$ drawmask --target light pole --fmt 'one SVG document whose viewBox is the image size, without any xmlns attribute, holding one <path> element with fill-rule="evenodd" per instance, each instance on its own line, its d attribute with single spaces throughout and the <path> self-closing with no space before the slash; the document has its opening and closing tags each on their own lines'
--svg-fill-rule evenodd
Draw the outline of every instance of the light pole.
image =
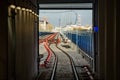
<svg viewBox="0 0 120 80">
<path fill-rule="evenodd" d="M 76 36 L 76 47 L 77 53 L 79 53 L 78 44 L 78 37 L 79 33 L 78 35 L 78 30 L 75 30 Z M 75 11 L 72 11 L 75 15 L 76 16 L 75 21 L 75 23 L 73 24 L 77 25 L 77 21 L 78 13 L 75 12 Z"/>
<path fill-rule="evenodd" d="M 74 24 L 78 23 L 77 22 L 77 16 L 78 14 L 74 11 L 72 10 L 70 11 L 74 13 L 76 17 L 75 16 L 75 20 Z"/>
</svg>

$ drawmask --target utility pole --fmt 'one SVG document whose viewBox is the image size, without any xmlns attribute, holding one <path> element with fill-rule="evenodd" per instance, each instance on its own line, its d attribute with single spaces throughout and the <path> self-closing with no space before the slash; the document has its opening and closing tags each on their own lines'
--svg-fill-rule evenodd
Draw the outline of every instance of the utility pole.
<svg viewBox="0 0 120 80">
<path fill-rule="evenodd" d="M 61 25 L 61 18 L 59 18 L 59 28 Z"/>
</svg>

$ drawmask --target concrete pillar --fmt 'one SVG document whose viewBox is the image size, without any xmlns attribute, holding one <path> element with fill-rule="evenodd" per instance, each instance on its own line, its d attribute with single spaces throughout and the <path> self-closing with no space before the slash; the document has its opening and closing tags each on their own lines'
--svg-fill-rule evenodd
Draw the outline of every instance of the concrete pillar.
<svg viewBox="0 0 120 80">
<path fill-rule="evenodd" d="M 23 42 L 22 33 L 23 35 L 22 27 L 22 23 L 23 25 L 22 20 L 22 15 L 23 17 L 22 12 L 22 11 L 23 10 L 19 9 L 20 10 L 16 9 L 16 80 L 22 79 L 23 78 L 21 74 L 24 74 L 23 71 L 24 70 L 22 65 L 24 61 L 22 60 L 24 60 L 22 54 L 23 56 L 22 40 Z"/>
<path fill-rule="evenodd" d="M 9 13 L 8 20 L 8 76 L 9 80 L 14 80 L 16 76 L 16 68 L 15 70 L 16 66 L 15 68 L 16 64 L 15 66 L 16 60 L 14 59 L 16 59 L 15 55 L 16 57 L 16 32 L 15 28 L 16 30 L 15 23 L 15 9 L 14 9 L 9 6 L 8 9 L 8 15 Z"/>
</svg>

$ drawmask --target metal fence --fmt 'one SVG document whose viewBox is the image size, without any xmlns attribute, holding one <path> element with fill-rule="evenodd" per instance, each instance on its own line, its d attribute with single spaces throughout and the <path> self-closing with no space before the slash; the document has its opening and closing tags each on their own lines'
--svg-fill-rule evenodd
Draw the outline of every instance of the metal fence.
<svg viewBox="0 0 120 80">
<path fill-rule="evenodd" d="M 94 43 L 93 38 L 93 33 L 89 31 L 90 32 L 86 31 L 78 31 L 80 32 L 76 31 L 73 32 L 69 31 L 70 32 L 66 31 L 68 32 L 63 32 L 66 36 L 67 37 L 81 49 L 87 54 L 91 57 L 93 58 L 94 56 L 94 46 L 93 48 Z"/>
</svg>

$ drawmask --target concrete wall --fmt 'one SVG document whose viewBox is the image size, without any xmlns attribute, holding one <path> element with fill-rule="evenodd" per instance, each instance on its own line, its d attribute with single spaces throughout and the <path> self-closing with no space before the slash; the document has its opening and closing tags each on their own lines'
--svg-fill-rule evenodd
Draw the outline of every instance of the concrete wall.
<svg viewBox="0 0 120 80">
<path fill-rule="evenodd" d="M 37 26 L 35 26 L 37 20 L 36 19 L 36 15 L 35 17 L 32 13 L 20 10 L 15 11 L 17 12 L 15 22 L 16 20 L 16 79 L 19 80 L 24 80 L 22 79 L 30 80 L 35 79 L 36 76 L 38 71 L 37 68 L 38 67 L 37 64 L 37 45 L 35 39 L 36 41 L 37 35 L 36 33 L 35 35 L 35 31 L 37 30 L 35 30 Z"/>
<path fill-rule="evenodd" d="M 98 53 L 99 51 L 98 55 L 97 60 L 98 58 L 98 65 L 99 69 L 98 67 L 99 78 L 102 80 L 116 80 L 116 53 L 117 55 L 116 50 L 116 13 L 115 8 L 116 10 L 115 0 L 98 0 L 98 24 L 99 28 L 98 37 L 99 37 L 98 41 L 99 39 L 98 43 L 99 41 L 98 47 L 99 45 Z"/>
<path fill-rule="evenodd" d="M 31 2 L 33 1 L 23 0 L 17 0 L 15 3 L 15 0 L 8 0 L 8 2 L 4 0 L 2 0 L 2 1 L 0 4 L 1 9 L 0 10 L 0 19 L 3 19 L 1 20 L 0 21 L 0 80 L 34 80 L 35 78 L 38 74 L 38 64 L 37 60 L 38 56 L 38 41 L 37 43 L 38 36 L 38 32 L 37 34 L 38 28 L 38 17 L 31 13 L 32 12 L 25 11 L 21 9 L 19 10 L 10 8 L 9 5 L 12 4 L 16 6 L 16 7 L 18 6 L 22 8 L 30 9 L 36 13 L 37 11 L 37 6 L 36 1 L 38 0 L 34 0 L 34 3 Z"/>
<path fill-rule="evenodd" d="M 11 14 L 9 18 L 11 18 L 7 21 L 9 21 L 10 25 L 8 25 L 8 27 L 12 27 L 10 30 L 10 28 L 8 29 L 9 31 L 8 37 L 9 35 L 8 44 L 8 53 L 10 54 L 8 58 L 8 62 L 9 66 L 8 71 L 8 76 L 9 74 L 8 78 L 11 80 L 15 79 L 20 80 L 34 80 L 38 73 L 37 58 L 38 58 L 37 51 L 37 34 L 35 32 L 37 28 L 37 25 L 35 25 L 37 21 L 37 16 L 36 16 L 30 12 L 23 10 L 22 9 L 18 10 L 17 9 L 15 10 L 10 9 L 9 12 Z M 12 15 L 11 11 L 15 11 L 15 16 L 13 13 Z M 11 30 L 12 28 L 12 31 L 10 31 Z M 11 16 L 13 15 L 13 17 Z"/>
<path fill-rule="evenodd" d="M 7 71 L 7 67 L 8 63 L 7 65 L 8 61 L 7 63 L 8 56 L 8 52 L 7 54 L 8 49 L 7 51 L 8 48 L 7 45 L 8 42 L 7 41 L 8 37 L 7 32 L 8 34 L 7 20 L 7 4 L 5 0 L 2 0 L 0 3 L 0 80 L 7 80 L 7 74 L 8 76 Z"/>
</svg>

